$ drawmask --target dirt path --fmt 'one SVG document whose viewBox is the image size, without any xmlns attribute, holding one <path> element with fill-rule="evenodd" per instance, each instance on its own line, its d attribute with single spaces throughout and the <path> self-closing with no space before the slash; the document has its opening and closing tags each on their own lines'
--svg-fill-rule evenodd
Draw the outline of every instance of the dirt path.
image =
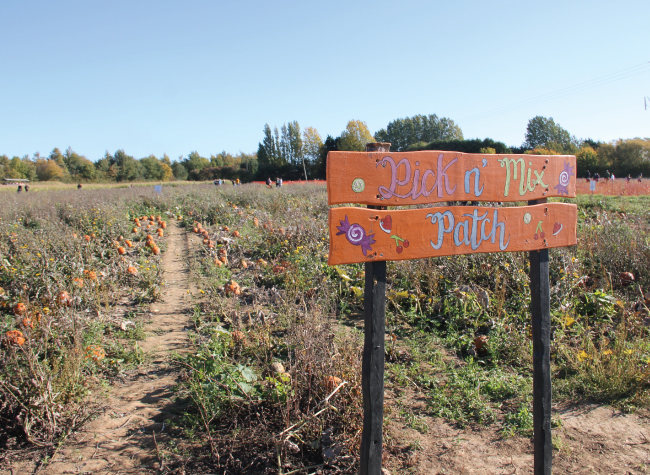
<svg viewBox="0 0 650 475">
<path fill-rule="evenodd" d="M 168 358 L 172 351 L 183 351 L 189 344 L 185 329 L 190 320 L 187 310 L 191 305 L 188 262 L 188 245 L 186 233 L 174 223 L 168 230 L 166 239 L 167 249 L 162 258 L 164 285 L 163 295 L 164 301 L 151 306 L 151 320 L 145 328 L 147 339 L 139 344 L 150 357 L 150 363 L 142 366 L 119 382 L 115 382 L 104 405 L 104 412 L 81 431 L 73 436 L 40 473 L 57 474 L 89 473 L 98 474 L 130 474 L 155 473 L 159 467 L 154 435 L 159 443 L 165 440 L 164 420 L 170 416 L 172 388 L 176 383 L 176 376 L 169 367 Z"/>
</svg>

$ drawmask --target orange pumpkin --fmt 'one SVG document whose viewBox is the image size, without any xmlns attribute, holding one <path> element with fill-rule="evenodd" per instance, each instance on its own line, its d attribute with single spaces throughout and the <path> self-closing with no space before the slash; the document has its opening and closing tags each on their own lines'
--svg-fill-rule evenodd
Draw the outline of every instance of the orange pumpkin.
<svg viewBox="0 0 650 475">
<path fill-rule="evenodd" d="M 138 231 L 138 230 L 135 226 L 132 230 L 132 233 L 137 233 Z"/>
<path fill-rule="evenodd" d="M 203 240 L 203 244 L 206 245 L 209 243 L 209 240 L 206 236 Z"/>
<path fill-rule="evenodd" d="M 160 248 L 154 244 L 152 247 L 152 251 L 154 255 L 158 255 L 160 252 Z"/>
<path fill-rule="evenodd" d="M 241 289 L 239 285 L 239 284 L 234 281 L 231 281 L 225 288 L 227 294 L 241 295 Z"/>
<path fill-rule="evenodd" d="M 22 346 L 25 342 L 25 339 L 22 333 L 18 330 L 12 330 L 5 333 L 6 337 L 10 343 L 18 346 Z"/>
<path fill-rule="evenodd" d="M 127 269 L 127 273 L 131 275 L 136 275 L 138 274 L 138 270 L 134 267 L 133 266 L 129 266 Z"/>
<path fill-rule="evenodd" d="M 125 244 L 130 248 L 134 246 L 133 245 L 132 241 L 128 240 L 125 240 Z"/>
<path fill-rule="evenodd" d="M 67 291 L 63 291 L 58 294 L 57 298 L 57 302 L 61 305 L 70 307 L 72 304 L 72 300 L 70 296 Z"/>
<path fill-rule="evenodd" d="M 194 227 L 192 231 L 195 233 L 198 233 L 199 231 L 197 227 Z"/>
<path fill-rule="evenodd" d="M 258 218 L 254 218 L 253 221 L 253 223 L 255 227 L 259 227 L 259 222 Z"/>
<path fill-rule="evenodd" d="M 223 264 L 217 257 L 216 259 L 215 257 L 214 262 L 217 267 L 221 267 Z"/>
<path fill-rule="evenodd" d="M 78 277 L 76 278 L 74 278 L 73 281 L 79 288 L 83 288 L 84 286 L 84 280 Z"/>
<path fill-rule="evenodd" d="M 126 252 L 125 248 L 120 246 L 117 250 L 119 255 L 124 255 Z"/>
<path fill-rule="evenodd" d="M 146 240 L 153 240 L 153 239 L 152 235 L 148 234 L 146 236 Z"/>
<path fill-rule="evenodd" d="M 165 221 L 162 221 L 160 225 L 163 229 L 166 229 L 167 226 Z"/>
<path fill-rule="evenodd" d="M 27 328 L 33 329 L 34 326 L 32 321 L 31 318 L 27 317 L 26 317 L 22 319 L 22 322 L 21 322 L 24 327 Z"/>
<path fill-rule="evenodd" d="M 92 238 L 88 235 L 84 235 L 84 238 L 88 243 L 91 239 Z"/>
<path fill-rule="evenodd" d="M 232 234 L 233 237 L 240 237 L 240 235 L 239 231 L 234 231 Z"/>
<path fill-rule="evenodd" d="M 164 233 L 162 229 L 163 228 L 159 228 L 157 231 L 158 236 L 161 237 L 165 234 Z"/>
<path fill-rule="evenodd" d="M 323 384 L 327 392 L 330 393 L 336 389 L 336 387 L 342 383 L 341 379 L 335 376 L 326 376 L 323 381 Z"/>
<path fill-rule="evenodd" d="M 22 302 L 18 302 L 13 308 L 14 315 L 18 316 L 23 315 L 26 311 L 26 306 Z"/>
<path fill-rule="evenodd" d="M 222 256 L 218 259 L 224 264 L 227 264 L 228 260 L 227 262 L 227 258 L 226 256 Z"/>
</svg>

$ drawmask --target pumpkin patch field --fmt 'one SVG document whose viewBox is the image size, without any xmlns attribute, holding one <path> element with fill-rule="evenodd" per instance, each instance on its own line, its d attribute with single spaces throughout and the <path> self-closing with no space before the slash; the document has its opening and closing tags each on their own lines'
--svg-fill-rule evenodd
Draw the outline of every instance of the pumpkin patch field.
<svg viewBox="0 0 650 475">
<path fill-rule="evenodd" d="M 251 184 L 234 187 L 203 185 L 165 187 L 161 195 L 140 189 L 50 190 L 23 196 L 0 194 L 0 473 L 199 473 L 312 474 L 357 473 L 363 411 L 361 392 L 364 266 L 357 265 L 328 266 L 328 208 L 324 186 L 306 184 L 275 189 Z M 383 464 L 391 473 L 532 473 L 532 344 L 530 338 L 528 259 L 525 253 L 492 253 L 392 262 L 387 265 L 385 441 Z M 650 198 L 578 196 L 578 246 L 550 250 L 554 467 L 558 473 L 577 473 L 579 467 L 592 467 L 594 473 L 641 473 L 648 462 L 648 407 L 650 403 Z"/>
</svg>

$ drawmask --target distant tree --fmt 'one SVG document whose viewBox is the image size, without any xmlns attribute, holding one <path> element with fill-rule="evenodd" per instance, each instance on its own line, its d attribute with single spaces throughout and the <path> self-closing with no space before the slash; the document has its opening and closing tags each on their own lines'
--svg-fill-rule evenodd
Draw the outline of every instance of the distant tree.
<svg viewBox="0 0 650 475">
<path fill-rule="evenodd" d="M 318 174 L 317 165 L 319 157 L 319 152 L 323 144 L 322 139 L 316 128 L 310 127 L 306 127 L 303 132 L 303 166 L 305 169 L 305 179 L 307 179 L 307 170 L 309 170 L 309 175 L 313 178 Z"/>
<path fill-rule="evenodd" d="M 65 170 L 70 177 L 76 181 L 82 180 L 86 180 L 86 181 L 94 179 L 96 174 L 94 164 L 84 156 L 80 155 L 73 151 L 71 147 L 69 147 L 63 156 L 63 161 L 65 165 Z"/>
<path fill-rule="evenodd" d="M 435 141 L 461 140 L 464 138 L 461 128 L 451 119 L 443 117 L 439 118 L 435 113 L 428 116 L 422 115 L 417 115 L 410 118 L 397 119 L 389 123 L 386 129 L 382 129 L 374 135 L 378 142 L 391 142 L 391 150 L 398 151 L 404 151 L 414 144 L 423 143 L 429 143 Z"/>
<path fill-rule="evenodd" d="M 571 153 L 577 150 L 576 144 L 577 140 L 551 118 L 547 118 L 540 116 L 536 116 L 528 122 L 525 138 L 524 146 L 531 150 L 540 147 L 551 149 L 561 153 Z"/>
<path fill-rule="evenodd" d="M 20 178 L 34 180 L 37 178 L 36 169 L 36 163 L 30 159 L 28 155 L 22 156 L 22 158 L 15 156 L 9 161 L 9 168 L 6 173 L 6 177 L 11 178 Z"/>
<path fill-rule="evenodd" d="M 7 177 L 6 174 L 9 170 L 10 161 L 9 160 L 8 156 L 3 154 L 4 155 L 0 155 L 0 178 L 4 178 Z"/>
<path fill-rule="evenodd" d="M 586 146 L 590 147 L 595 150 L 597 150 L 599 146 L 603 144 L 604 142 L 594 140 L 590 138 L 586 138 L 588 139 L 583 139 L 580 145 L 581 148 Z"/>
<path fill-rule="evenodd" d="M 64 156 L 58 148 L 54 148 L 50 154 L 48 158 L 53 161 L 59 166 L 67 172 L 66 164 L 65 161 Z"/>
<path fill-rule="evenodd" d="M 162 158 L 159 160 L 163 163 L 171 167 L 172 164 L 170 159 L 168 155 L 166 154 L 164 154 Z"/>
<path fill-rule="evenodd" d="M 617 176 L 625 176 L 628 174 L 635 176 L 642 172 L 645 176 L 650 176 L 650 139 L 635 138 L 635 139 L 618 140 L 611 143 L 601 144 L 597 151 L 599 160 L 599 165 L 600 169 L 606 167 Z"/>
<path fill-rule="evenodd" d="M 576 154 L 577 171 L 577 175 L 581 177 L 587 177 L 587 171 L 594 173 L 598 171 L 598 167 L 599 163 L 598 154 L 592 147 L 587 145 L 582 147 Z"/>
<path fill-rule="evenodd" d="M 275 167 L 283 165 L 284 163 L 280 148 L 279 134 L 276 126 L 275 129 L 275 136 L 272 132 L 268 124 L 265 124 L 264 129 L 264 139 L 259 145 L 257 155 L 261 165 Z"/>
<path fill-rule="evenodd" d="M 327 156 L 330 151 L 335 151 L 339 150 L 339 144 L 340 138 L 333 138 L 332 136 L 328 135 L 325 141 L 319 150 L 319 154 L 317 162 L 314 167 L 316 171 L 314 178 L 321 179 L 326 179 L 326 170 Z"/>
<path fill-rule="evenodd" d="M 370 133 L 365 122 L 358 120 L 350 120 L 347 125 L 345 130 L 342 133 L 339 140 L 339 150 L 352 151 L 365 151 L 365 144 L 375 142 L 375 138 Z"/>
<path fill-rule="evenodd" d="M 171 167 L 173 172 L 173 174 L 176 180 L 187 180 L 188 176 L 188 174 L 187 170 L 183 164 L 179 162 L 174 162 Z"/>
<path fill-rule="evenodd" d="M 159 181 L 163 179 L 165 171 L 162 166 L 163 165 L 154 155 L 150 155 L 150 156 L 140 159 L 140 163 L 143 169 L 143 177 L 148 180 Z"/>
<path fill-rule="evenodd" d="M 163 162 L 161 165 L 163 172 L 162 181 L 169 182 L 167 181 L 171 181 L 174 179 L 174 175 L 173 170 L 170 165 L 166 164 L 168 163 Z"/>
<path fill-rule="evenodd" d="M 58 180 L 62 179 L 66 175 L 65 170 L 58 165 L 55 160 L 43 159 L 38 159 L 36 165 L 36 173 L 39 180 L 42 181 Z"/>
<path fill-rule="evenodd" d="M 126 154 L 124 150 L 120 149 L 114 153 L 115 166 L 117 167 L 117 173 L 116 177 L 117 181 L 132 181 L 138 179 L 141 174 L 141 170 L 139 162 L 135 160 L 132 156 Z"/>
<path fill-rule="evenodd" d="M 491 147 L 484 147 L 479 150 L 479 153 L 488 154 L 495 154 L 497 153 L 495 148 Z"/>
<path fill-rule="evenodd" d="M 442 141 L 437 141 L 429 143 L 423 150 L 434 150 L 453 151 L 467 153 L 483 153 L 480 151 L 488 148 L 493 150 L 498 154 L 511 153 L 511 149 L 502 142 L 495 141 L 489 138 L 483 140 L 477 139 L 462 140 Z"/>
<path fill-rule="evenodd" d="M 194 151 L 189 154 L 187 158 L 182 162 L 186 169 L 189 175 L 193 170 L 199 171 L 203 168 L 210 166 L 210 161 L 206 158 L 200 156 L 197 151 Z"/>
</svg>

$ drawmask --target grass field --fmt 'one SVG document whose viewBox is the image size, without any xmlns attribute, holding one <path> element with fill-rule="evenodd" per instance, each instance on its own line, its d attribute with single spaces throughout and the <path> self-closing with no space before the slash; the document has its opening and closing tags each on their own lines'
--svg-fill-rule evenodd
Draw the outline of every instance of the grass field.
<svg viewBox="0 0 650 475">
<path fill-rule="evenodd" d="M 328 266 L 326 187 L 316 184 L 269 189 L 258 185 L 216 187 L 210 184 L 163 186 L 163 194 L 153 193 L 153 183 L 124 187 L 89 185 L 80 190 L 34 184 L 33 194 L 0 193 L 0 443 L 7 463 L 31 457 L 50 460 L 96 415 L 99 394 L 111 394 L 111 386 L 155 364 L 156 358 L 141 347 L 161 333 L 150 310 L 172 293 L 171 271 L 163 262 L 171 242 L 167 231 L 174 228 L 189 240 L 186 248 L 175 248 L 188 271 L 173 278 L 189 280 L 191 303 L 177 317 L 188 329 L 185 349 L 165 355 L 175 379 L 172 411 L 165 417 L 165 438 L 157 441 L 151 457 L 170 473 L 286 473 L 312 466 L 324 473 L 356 473 L 362 416 L 361 377 L 363 265 Z M 528 262 L 524 253 L 494 253 L 388 263 L 386 358 L 387 416 L 422 435 L 434 430 L 432 420 L 463 430 L 493 430 L 502 439 L 531 437 L 532 386 Z M 650 372 L 650 196 L 579 196 L 578 246 L 550 250 L 553 385 L 555 402 L 607 404 L 630 413 L 649 406 Z M 411 455 L 418 445 L 406 446 L 387 424 L 386 464 L 399 473 L 414 473 Z"/>
</svg>

